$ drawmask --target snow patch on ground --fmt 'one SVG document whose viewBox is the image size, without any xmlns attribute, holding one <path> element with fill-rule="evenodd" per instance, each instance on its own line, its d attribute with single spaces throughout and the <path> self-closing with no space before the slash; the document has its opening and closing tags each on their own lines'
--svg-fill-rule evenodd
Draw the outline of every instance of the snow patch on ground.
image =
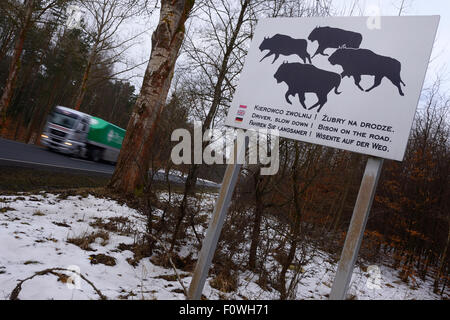
<svg viewBox="0 0 450 320">
<path fill-rule="evenodd" d="M 142 259 L 135 268 L 127 262 L 127 258 L 134 258 L 131 251 L 118 249 L 119 244 L 133 245 L 138 233 L 144 233 L 146 218 L 137 211 L 113 200 L 97 198 L 91 195 L 86 197 L 72 196 L 62 199 L 54 194 L 41 193 L 34 195 L 0 196 L 0 299 L 7 299 L 19 281 L 34 275 L 38 271 L 50 268 L 77 268 L 89 280 L 109 299 L 185 299 L 181 285 L 174 277 L 174 270 L 160 267 L 151 263 L 149 259 Z M 397 271 L 384 266 L 378 266 L 380 275 L 374 283 L 369 273 L 356 268 L 349 292 L 358 299 L 439 299 L 440 297 L 432 293 L 431 281 L 420 282 L 415 290 L 409 285 L 398 280 Z M 90 285 L 82 280 L 80 287 L 74 289 L 74 285 L 63 283 L 55 275 L 47 274 L 25 281 L 19 295 L 19 299 L 99 299 L 98 295 Z M 297 299 L 327 299 L 337 265 L 331 262 L 327 254 L 316 251 L 310 262 L 306 265 L 297 290 Z M 234 299 L 279 299 L 277 290 L 265 291 L 257 284 L 258 276 L 248 271 L 240 274 L 238 292 L 225 294 L 211 287 L 208 279 L 203 294 L 209 299 L 229 298 Z M 109 231 L 109 239 L 98 238 L 89 246 L 93 251 L 87 251 L 72 243 L 68 243 L 68 239 L 91 234 L 100 230 L 94 224 L 99 221 L 107 222 L 116 219 L 126 219 L 126 229 L 134 231 L 126 233 Z M 103 254 L 115 259 L 115 265 L 94 264 L 91 255 Z M 210 214 L 216 195 L 211 195 L 201 200 L 204 206 L 204 214 Z M 192 275 L 177 269 L 185 288 L 189 287 Z M 193 245 L 188 243 L 180 252 L 184 255 L 192 254 L 196 258 L 197 252 Z M 160 194 L 160 200 L 168 199 L 168 194 Z M 199 227 L 197 232 L 204 233 L 206 228 Z M 74 273 L 65 273 L 71 277 Z"/>
</svg>

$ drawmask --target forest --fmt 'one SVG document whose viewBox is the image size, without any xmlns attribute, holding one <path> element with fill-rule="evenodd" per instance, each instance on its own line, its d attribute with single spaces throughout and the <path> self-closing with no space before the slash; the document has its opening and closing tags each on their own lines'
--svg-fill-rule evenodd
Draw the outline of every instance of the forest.
<svg viewBox="0 0 450 320">
<path fill-rule="evenodd" d="M 200 122 L 203 131 L 212 128 L 224 130 L 224 120 L 236 89 L 257 21 L 265 17 L 300 17 L 350 15 L 364 15 L 356 1 L 349 7 L 339 7 L 328 0 L 177 0 L 174 10 L 166 0 L 1 0 L 0 8 L 0 137 L 36 145 L 49 114 L 56 105 L 66 106 L 104 119 L 126 129 L 136 139 L 126 138 L 123 147 L 127 150 L 141 143 L 149 154 L 122 153 L 108 188 L 119 193 L 132 190 L 130 197 L 141 198 L 139 207 L 148 215 L 147 232 L 141 235 L 141 246 L 134 256 L 175 256 L 190 229 L 195 233 L 197 248 L 201 246 L 202 236 L 196 233 L 196 226 L 205 222 L 199 220 L 197 203 L 189 200 L 202 197 L 196 185 L 199 177 L 221 183 L 225 165 L 173 164 L 170 157 L 174 143 L 170 140 L 173 129 L 184 128 L 193 131 L 195 121 Z M 245 165 L 242 170 L 214 260 L 215 286 L 232 291 L 239 273 L 249 269 L 259 276 L 258 285 L 277 289 L 280 299 L 292 299 L 311 245 L 332 254 L 338 260 L 345 238 L 367 159 L 366 155 L 280 138 L 280 170 L 275 176 L 260 175 L 261 165 Z M 433 76 L 424 86 L 403 161 L 385 160 L 363 241 L 358 264 L 387 264 L 398 270 L 399 278 L 413 287 L 418 279 L 432 278 L 435 293 L 442 295 L 449 290 L 450 248 L 450 141 L 450 97 L 444 74 Z M 169 195 L 177 194 L 164 203 L 155 197 L 155 188 L 151 178 L 142 183 L 136 168 L 129 168 L 126 160 L 132 157 L 152 172 L 177 170 L 186 174 L 185 186 L 177 188 L 166 182 Z M 135 21 L 154 26 L 159 12 L 180 20 L 168 22 L 168 30 L 177 30 L 183 37 L 176 34 L 167 39 L 164 28 L 157 27 L 152 34 L 126 27 Z M 143 53 L 147 60 L 143 61 L 129 52 L 144 36 L 152 39 L 152 48 Z M 69 8 L 75 5 L 82 9 L 85 17 L 76 28 L 68 26 Z M 142 134 L 144 126 L 130 124 L 137 119 L 155 124 L 150 133 Z M 163 50 L 171 53 L 157 69 L 152 64 Z M 406 13 L 408 1 L 398 1 L 398 15 Z M 164 214 L 154 220 L 153 207 L 163 208 Z M 277 266 L 270 269 L 262 262 L 273 258 Z M 148 112 L 139 111 L 145 103 L 152 105 Z M 167 249 L 157 244 L 162 238 L 168 243 Z M 145 77 L 141 72 L 148 65 Z M 274 233 L 267 231 L 268 224 Z"/>
</svg>

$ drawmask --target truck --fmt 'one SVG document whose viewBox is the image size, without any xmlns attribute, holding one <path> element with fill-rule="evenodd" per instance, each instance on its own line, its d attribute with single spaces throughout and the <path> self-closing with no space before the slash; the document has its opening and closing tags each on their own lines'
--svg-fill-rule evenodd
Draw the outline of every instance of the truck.
<svg viewBox="0 0 450 320">
<path fill-rule="evenodd" d="M 51 150 L 77 157 L 83 158 L 87 158 L 94 161 L 106 161 L 114 163 L 117 161 L 126 131 L 123 129 L 109 122 L 94 116 L 69 108 L 62 106 L 56 106 L 49 115 L 40 140 L 42 145 Z"/>
</svg>

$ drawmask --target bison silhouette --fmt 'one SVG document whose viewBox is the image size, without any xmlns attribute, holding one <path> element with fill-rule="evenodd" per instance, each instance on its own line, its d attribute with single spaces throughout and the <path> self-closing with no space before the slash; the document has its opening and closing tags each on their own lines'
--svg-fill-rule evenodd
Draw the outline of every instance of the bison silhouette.
<svg viewBox="0 0 450 320">
<path fill-rule="evenodd" d="M 302 107 L 309 110 L 318 107 L 318 113 L 327 101 L 328 99 L 328 94 L 333 88 L 336 95 L 341 93 L 337 91 L 341 81 L 341 78 L 339 74 L 320 69 L 311 64 L 291 63 L 284 62 L 278 69 L 274 76 L 278 83 L 285 82 L 288 86 L 288 90 L 285 95 L 286 101 L 290 104 L 292 104 L 289 98 L 292 94 L 294 97 L 297 93 Z M 315 93 L 319 101 L 308 109 L 305 104 L 305 93 Z"/>
<path fill-rule="evenodd" d="M 376 54 L 372 51 L 367 49 L 362 49 L 340 48 L 331 55 L 328 60 L 333 65 L 338 65 L 342 66 L 343 70 L 341 74 L 342 78 L 352 76 L 356 85 L 360 90 L 368 92 L 380 85 L 383 78 L 386 77 L 397 87 L 400 95 L 404 96 L 401 85 L 405 86 L 405 84 L 402 80 L 400 75 L 401 69 L 401 63 L 397 60 L 393 58 Z M 365 90 L 361 87 L 360 83 L 362 75 L 370 75 L 375 76 L 374 83 L 371 87 Z"/>
<path fill-rule="evenodd" d="M 295 39 L 289 36 L 280 34 L 276 34 L 271 38 L 265 37 L 263 41 L 259 47 L 260 51 L 269 50 L 269 51 L 260 61 L 260 62 L 271 55 L 275 55 L 274 60 L 272 61 L 272 65 L 281 55 L 287 56 L 296 54 L 306 63 L 307 59 L 311 64 L 311 59 L 309 54 L 307 51 L 307 41 L 304 39 Z"/>
<path fill-rule="evenodd" d="M 359 48 L 362 41 L 362 34 L 337 28 L 330 27 L 317 27 L 312 31 L 308 37 L 311 42 L 318 41 L 319 46 L 316 51 L 312 58 L 319 54 L 326 56 L 329 56 L 323 52 L 329 48 L 339 48 L 343 46 L 350 48 Z"/>
</svg>

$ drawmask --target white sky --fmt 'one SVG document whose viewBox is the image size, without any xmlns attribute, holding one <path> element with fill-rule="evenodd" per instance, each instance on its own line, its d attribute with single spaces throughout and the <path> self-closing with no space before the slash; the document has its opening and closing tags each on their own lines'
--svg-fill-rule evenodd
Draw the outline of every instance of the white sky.
<svg viewBox="0 0 450 320">
<path fill-rule="evenodd" d="M 441 18 L 431 61 L 427 75 L 424 87 L 426 87 L 439 75 L 444 78 L 443 84 L 445 89 L 450 90 L 450 70 L 448 65 L 450 60 L 450 0 L 405 0 L 405 6 L 401 15 L 440 15 Z M 131 57 L 137 61 L 141 61 L 149 58 L 151 47 L 151 34 L 157 25 L 158 19 L 158 13 L 157 11 L 149 21 L 142 22 L 130 21 L 129 26 L 130 29 L 147 29 L 149 30 L 145 36 L 141 37 L 141 42 L 128 52 Z M 373 6 L 377 6 L 380 10 L 382 15 L 398 15 L 400 5 L 403 0 L 358 0 L 358 11 L 362 11 L 365 16 Z M 335 10 L 348 9 L 355 0 L 333 0 L 333 6 Z M 133 79 L 132 82 L 139 91 L 146 66 L 146 64 L 133 72 L 139 76 Z"/>
<path fill-rule="evenodd" d="M 450 0 L 405 0 L 405 4 L 402 15 L 440 15 L 440 21 L 435 43 L 431 57 L 431 61 L 424 86 L 426 87 L 439 75 L 444 78 L 443 84 L 445 89 L 450 91 L 450 71 L 449 67 L 450 55 Z M 366 12 L 372 6 L 378 6 L 381 10 L 381 15 L 398 15 L 401 0 L 359 0 L 361 11 Z M 342 6 L 348 6 L 353 0 L 333 0 L 333 5 L 337 7 Z"/>
</svg>

